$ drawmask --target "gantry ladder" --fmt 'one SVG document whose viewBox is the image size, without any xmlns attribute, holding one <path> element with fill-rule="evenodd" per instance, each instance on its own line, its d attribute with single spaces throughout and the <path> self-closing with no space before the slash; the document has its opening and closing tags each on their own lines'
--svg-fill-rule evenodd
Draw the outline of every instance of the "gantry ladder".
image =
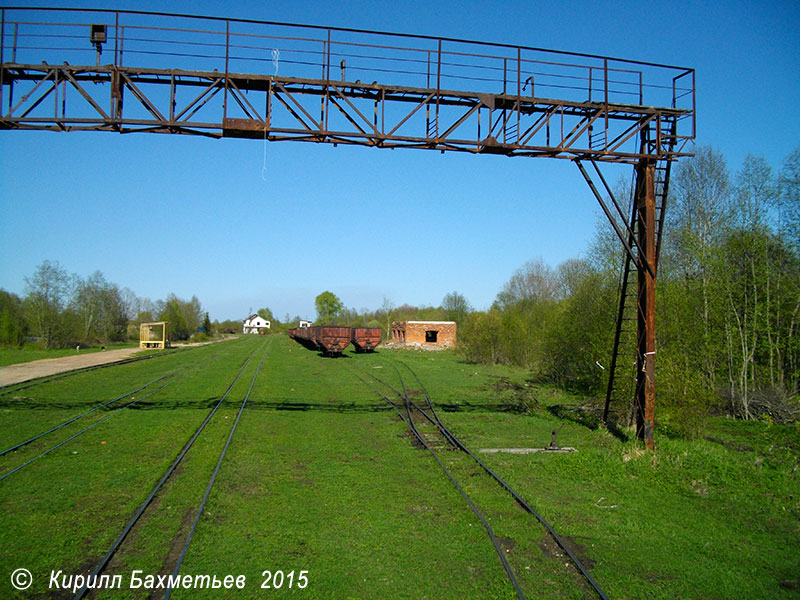
<svg viewBox="0 0 800 600">
<path fill-rule="evenodd" d="M 619 278 L 619 300 L 603 417 L 603 422 L 608 423 L 610 408 L 613 401 L 618 408 L 616 422 L 624 421 L 627 426 L 633 425 L 635 413 L 635 399 L 639 396 L 637 386 L 642 384 L 643 379 L 637 376 L 637 370 L 642 362 L 639 356 L 638 321 L 641 315 L 638 297 L 637 275 L 638 269 L 630 252 L 625 252 Z M 656 253 L 652 268 L 656 271 L 660 253 L 672 162 L 668 158 L 657 160 L 654 168 L 656 227 L 655 235 Z M 677 140 L 676 133 L 677 121 L 672 119 L 667 128 L 663 127 L 664 122 L 651 124 L 646 136 L 642 140 L 642 151 L 648 150 L 657 156 L 658 146 L 672 150 Z M 639 222 L 636 203 L 637 187 L 641 182 L 637 181 L 633 186 L 629 206 L 628 249 L 636 246 L 637 252 L 641 252 L 636 242 L 638 235 Z M 627 416 L 621 413 L 627 409 Z"/>
</svg>

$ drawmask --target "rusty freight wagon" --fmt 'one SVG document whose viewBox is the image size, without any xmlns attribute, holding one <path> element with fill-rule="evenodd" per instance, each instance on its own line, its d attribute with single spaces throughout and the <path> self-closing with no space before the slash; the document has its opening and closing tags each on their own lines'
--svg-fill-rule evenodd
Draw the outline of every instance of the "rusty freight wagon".
<svg viewBox="0 0 800 600">
<path fill-rule="evenodd" d="M 357 352 L 372 352 L 381 342 L 381 328 L 359 327 L 353 327 L 351 331 L 351 341 Z"/>
<path fill-rule="evenodd" d="M 316 326 L 309 329 L 312 329 L 314 338 L 320 350 L 329 355 L 340 355 L 350 343 L 351 331 L 351 327 L 335 326 Z"/>
<path fill-rule="evenodd" d="M 313 350 L 318 348 L 317 344 L 313 337 L 313 333 L 312 328 L 293 328 L 288 331 L 289 336 L 306 347 Z"/>
<path fill-rule="evenodd" d="M 310 349 L 317 349 L 328 355 L 340 355 L 350 343 L 351 337 L 351 328 L 342 326 L 316 326 L 304 328 L 294 328 L 289 330 L 289 336 Z"/>
</svg>

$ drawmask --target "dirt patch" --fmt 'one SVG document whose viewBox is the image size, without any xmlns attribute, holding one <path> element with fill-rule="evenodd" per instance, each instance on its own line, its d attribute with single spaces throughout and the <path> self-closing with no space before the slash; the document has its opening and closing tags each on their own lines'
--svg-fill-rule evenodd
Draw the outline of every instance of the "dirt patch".
<svg viewBox="0 0 800 600">
<path fill-rule="evenodd" d="M 141 348 L 135 347 L 96 352 L 82 353 L 76 351 L 75 355 L 49 359 L 44 359 L 11 365 L 0 368 L 0 386 L 4 386 L 24 382 L 35 378 L 47 376 L 78 369 L 118 362 L 129 358 L 137 353 L 142 352 Z M 236 338 L 225 338 L 206 342 L 179 344 L 173 344 L 174 348 L 192 347 L 217 343 Z"/>
<path fill-rule="evenodd" d="M 73 356 L 39 360 L 16 364 L 0 368 L 0 386 L 9 385 L 26 381 L 32 379 L 56 374 L 67 371 L 106 364 L 124 360 L 141 351 L 139 348 L 126 348 L 101 352 L 84 353 L 84 354 L 77 353 Z"/>
<path fill-rule="evenodd" d="M 586 548 L 574 539 L 568 536 L 561 535 L 559 537 L 572 554 L 579 559 L 585 569 L 589 570 L 594 567 L 596 561 L 588 556 Z M 548 556 L 559 560 L 564 563 L 568 563 L 572 568 L 574 565 L 565 551 L 560 547 L 552 536 L 547 535 L 540 541 L 539 546 L 542 551 Z M 576 572 L 578 568 L 573 568 Z"/>
<path fill-rule="evenodd" d="M 497 540 L 500 545 L 502 550 L 506 553 L 510 553 L 517 545 L 517 542 L 510 538 L 501 537 L 497 537 Z"/>
<path fill-rule="evenodd" d="M 693 480 L 690 486 L 691 490 L 696 494 L 703 497 L 707 497 L 709 493 L 708 487 L 707 483 L 702 480 Z"/>
<path fill-rule="evenodd" d="M 171 575 L 174 571 L 176 567 L 190 530 L 196 516 L 196 510 L 190 506 L 185 512 L 176 535 L 171 541 L 169 550 L 160 570 L 159 574 L 164 575 Z M 163 592 L 155 590 L 153 590 L 149 596 L 149 600 L 155 600 L 163 597 Z"/>
<path fill-rule="evenodd" d="M 308 469 L 307 465 L 296 461 L 293 468 L 294 474 L 295 479 L 299 482 L 306 487 L 313 487 L 314 484 L 312 480 L 307 477 Z"/>
<path fill-rule="evenodd" d="M 406 429 L 404 433 L 399 436 L 404 439 L 409 440 L 411 444 L 414 448 L 424 450 L 425 448 L 424 444 L 414 435 L 410 429 Z"/>
</svg>

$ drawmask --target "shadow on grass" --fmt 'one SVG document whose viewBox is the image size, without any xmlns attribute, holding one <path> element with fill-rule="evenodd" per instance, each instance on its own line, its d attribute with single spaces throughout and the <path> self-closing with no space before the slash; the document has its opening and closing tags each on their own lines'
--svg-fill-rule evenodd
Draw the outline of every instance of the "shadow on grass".
<svg viewBox="0 0 800 600">
<path fill-rule="evenodd" d="M 391 409 L 388 404 L 384 406 L 380 400 L 359 402 L 332 400 L 321 402 L 278 398 L 261 400 L 252 398 L 247 403 L 247 410 L 346 412 L 380 412 Z M 512 401 L 505 401 L 473 403 L 469 402 L 449 403 L 434 402 L 435 409 L 446 413 L 500 413 L 522 415 L 531 414 L 531 408 L 528 404 Z M 97 406 L 97 399 L 68 402 L 57 402 L 27 398 L 0 400 L 0 409 L 35 410 L 40 411 L 63 410 L 83 411 Z M 190 398 L 170 400 L 143 400 L 130 405 L 127 410 L 152 410 L 210 409 L 220 397 L 207 398 Z M 102 414 L 122 407 L 128 399 L 98 408 L 97 412 Z M 568 416 L 567 411 L 562 415 L 553 411 L 554 407 L 550 407 L 549 411 L 558 417 L 580 422 Z M 225 405 L 238 404 L 242 399 L 229 399 Z M 411 397 L 422 395 L 410 390 Z"/>
<path fill-rule="evenodd" d="M 629 441 L 629 435 L 615 423 L 609 423 L 604 425 L 593 409 L 580 406 L 574 406 L 554 405 L 547 407 L 547 411 L 559 419 L 575 423 L 585 427 L 593 431 L 603 427 L 616 438 L 623 442 Z"/>
<path fill-rule="evenodd" d="M 378 403 L 341 402 L 333 400 L 324 402 L 311 402 L 291 400 L 260 400 L 251 398 L 247 403 L 245 411 L 255 411 L 324 412 L 331 413 L 377 413 L 392 410 L 391 406 Z M 216 403 L 219 398 L 210 398 L 205 400 L 183 401 L 178 401 L 171 403 L 159 402 L 149 403 L 145 402 L 131 406 L 130 410 L 162 410 L 211 409 Z M 237 407 L 241 402 L 240 398 L 223 404 L 229 407 Z"/>
</svg>

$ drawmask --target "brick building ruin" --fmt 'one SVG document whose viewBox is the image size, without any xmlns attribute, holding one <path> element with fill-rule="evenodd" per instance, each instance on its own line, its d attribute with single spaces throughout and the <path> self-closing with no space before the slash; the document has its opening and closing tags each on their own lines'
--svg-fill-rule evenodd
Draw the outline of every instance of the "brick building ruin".
<svg viewBox="0 0 800 600">
<path fill-rule="evenodd" d="M 392 335 L 392 341 L 396 344 L 415 345 L 423 347 L 455 347 L 457 337 L 457 323 L 452 321 L 405 321 L 401 322 L 393 322 L 391 327 Z"/>
</svg>

